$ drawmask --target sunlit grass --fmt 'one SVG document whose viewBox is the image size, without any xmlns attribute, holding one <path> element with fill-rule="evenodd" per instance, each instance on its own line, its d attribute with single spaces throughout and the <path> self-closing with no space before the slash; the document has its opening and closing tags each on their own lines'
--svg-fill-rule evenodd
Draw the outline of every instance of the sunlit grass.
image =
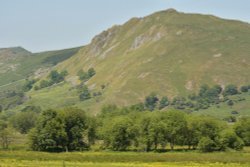
<svg viewBox="0 0 250 167">
<path fill-rule="evenodd" d="M 151 152 L 147 153 L 141 152 L 83 152 L 61 153 L 47 153 L 43 152 L 23 151 L 0 151 L 0 167 L 14 167 L 18 166 L 33 167 L 33 166 L 40 167 L 45 167 L 49 166 L 58 167 L 69 167 L 109 167 L 107 166 L 116 167 L 161 167 L 165 166 L 172 167 L 178 166 L 189 167 L 207 167 L 211 166 L 216 167 L 224 167 L 222 166 L 235 167 L 241 166 L 245 167 L 250 166 L 250 153 L 248 148 L 241 152 L 221 152 L 211 153 L 187 152 L 177 152 L 157 153 Z"/>
</svg>

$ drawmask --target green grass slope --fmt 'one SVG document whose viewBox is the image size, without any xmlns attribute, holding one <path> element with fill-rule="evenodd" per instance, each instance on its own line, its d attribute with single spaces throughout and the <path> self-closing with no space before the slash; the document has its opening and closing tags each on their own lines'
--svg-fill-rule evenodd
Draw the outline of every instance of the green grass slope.
<svg viewBox="0 0 250 167">
<path fill-rule="evenodd" d="M 145 97 L 152 92 L 154 92 L 161 96 L 165 95 L 171 98 L 178 95 L 185 95 L 197 91 L 202 83 L 213 85 L 218 84 L 224 86 L 228 84 L 247 85 L 250 83 L 250 24 L 238 21 L 222 19 L 214 16 L 208 15 L 191 14 L 181 13 L 174 10 L 166 10 L 141 18 L 134 18 L 130 20 L 123 25 L 113 27 L 94 37 L 90 44 L 82 48 L 73 56 L 53 67 L 59 71 L 66 70 L 70 73 L 66 79 L 67 82 L 37 91 L 33 90 L 27 93 L 28 101 L 16 109 L 20 109 L 28 105 L 35 105 L 40 106 L 45 109 L 63 107 L 73 105 L 94 112 L 99 111 L 102 106 L 108 104 L 116 104 L 122 106 L 133 104 L 143 101 Z M 100 91 L 102 96 L 92 98 L 83 102 L 79 100 L 79 95 L 74 87 L 77 83 L 81 83 L 77 79 L 77 74 L 80 69 L 87 70 L 92 66 L 96 71 L 96 75 L 89 80 L 87 84 L 92 93 Z M 250 107 L 249 100 L 245 101 L 235 105 L 236 110 L 245 114 Z M 226 104 L 219 107 L 224 111 L 213 115 L 217 116 L 221 114 L 225 117 L 229 116 L 232 109 L 228 108 Z M 37 56 L 42 58 L 37 62 L 55 62 L 48 58 Z M 25 62 L 29 66 L 31 59 Z M 101 85 L 105 85 L 105 89 L 101 89 Z M 211 111 L 206 110 L 204 115 Z M 211 108 L 208 110 L 218 111 Z"/>
<path fill-rule="evenodd" d="M 126 105 L 141 101 L 151 92 L 155 92 L 160 95 L 166 95 L 170 97 L 181 94 L 185 95 L 198 89 L 200 85 L 204 83 L 225 85 L 230 83 L 238 85 L 242 85 L 250 83 L 250 24 L 238 21 L 221 19 L 217 17 L 208 15 L 190 14 L 181 13 L 174 10 L 165 10 L 143 18 L 134 18 L 123 25 L 119 26 L 115 26 L 95 37 L 89 45 L 82 49 L 77 54 L 58 66 L 58 70 L 67 69 L 70 77 L 75 76 L 80 69 L 86 70 L 93 66 L 98 73 L 87 83 L 92 90 L 100 90 L 101 85 L 106 85 L 105 91 L 103 95 L 103 104 L 114 103 L 121 105 Z"/>
<path fill-rule="evenodd" d="M 77 53 L 80 48 L 76 48 L 60 50 L 56 51 L 51 51 L 39 53 L 32 53 L 20 47 L 15 47 L 17 48 L 10 48 L 0 49 L 0 90 L 4 90 L 15 85 L 19 83 L 22 83 L 22 80 L 29 77 L 29 76 L 33 76 L 35 73 L 35 77 L 39 77 L 41 75 L 45 72 L 49 70 L 49 68 L 69 58 L 75 54 Z"/>
</svg>

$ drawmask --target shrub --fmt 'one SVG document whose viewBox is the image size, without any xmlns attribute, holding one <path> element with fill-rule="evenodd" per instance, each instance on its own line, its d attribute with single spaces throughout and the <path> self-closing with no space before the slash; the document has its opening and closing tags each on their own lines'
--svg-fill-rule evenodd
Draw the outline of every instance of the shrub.
<svg viewBox="0 0 250 167">
<path fill-rule="evenodd" d="M 232 84 L 226 86 L 224 92 L 223 90 L 223 95 L 226 96 L 230 95 L 234 95 L 238 94 L 238 91 L 236 86 Z"/>
<path fill-rule="evenodd" d="M 202 137 L 199 142 L 198 147 L 200 151 L 205 152 L 210 152 L 215 151 L 216 145 L 214 141 L 207 137 Z"/>
<path fill-rule="evenodd" d="M 247 93 L 249 89 L 248 86 L 243 86 L 240 88 L 241 92 L 245 93 L 246 91 Z"/>
<path fill-rule="evenodd" d="M 244 145 L 244 143 L 242 139 L 238 137 L 234 131 L 230 130 L 223 130 L 225 131 L 221 132 L 220 137 L 221 147 L 222 145 L 221 149 L 224 150 L 227 148 L 229 148 L 237 150 L 242 150 Z"/>
</svg>

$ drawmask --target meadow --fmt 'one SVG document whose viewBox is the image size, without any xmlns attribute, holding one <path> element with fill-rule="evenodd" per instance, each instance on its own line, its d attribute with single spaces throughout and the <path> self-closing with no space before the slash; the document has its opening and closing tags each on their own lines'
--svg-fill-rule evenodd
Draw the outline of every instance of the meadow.
<svg viewBox="0 0 250 167">
<path fill-rule="evenodd" d="M 99 152 L 82 152 L 60 153 L 52 153 L 38 152 L 18 150 L 16 151 L 0 151 L 0 167 L 46 167 L 50 166 L 57 167 L 109 167 L 107 166 L 116 167 L 174 167 L 178 166 L 189 167 L 233 167 L 250 167 L 250 148 L 246 148 L 240 152 L 224 152 L 204 153 L 194 152 L 196 151 L 188 152 L 171 152 L 159 153 L 151 152 L 147 153 L 143 152 L 111 152 L 107 151 Z"/>
</svg>

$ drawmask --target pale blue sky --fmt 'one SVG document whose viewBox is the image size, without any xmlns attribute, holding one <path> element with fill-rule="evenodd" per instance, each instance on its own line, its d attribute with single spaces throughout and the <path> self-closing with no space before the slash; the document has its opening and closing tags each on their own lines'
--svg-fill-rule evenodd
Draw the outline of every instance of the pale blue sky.
<svg viewBox="0 0 250 167">
<path fill-rule="evenodd" d="M 211 14 L 225 18 L 242 20 L 246 22 L 250 23 L 250 0 L 0 0 L 0 48 L 15 46 L 21 46 L 33 52 L 66 48 L 88 44 L 92 38 L 94 36 L 115 24 L 121 24 L 123 23 L 132 17 L 141 17 L 163 9 L 174 8 L 180 11 L 185 12 Z"/>
</svg>

